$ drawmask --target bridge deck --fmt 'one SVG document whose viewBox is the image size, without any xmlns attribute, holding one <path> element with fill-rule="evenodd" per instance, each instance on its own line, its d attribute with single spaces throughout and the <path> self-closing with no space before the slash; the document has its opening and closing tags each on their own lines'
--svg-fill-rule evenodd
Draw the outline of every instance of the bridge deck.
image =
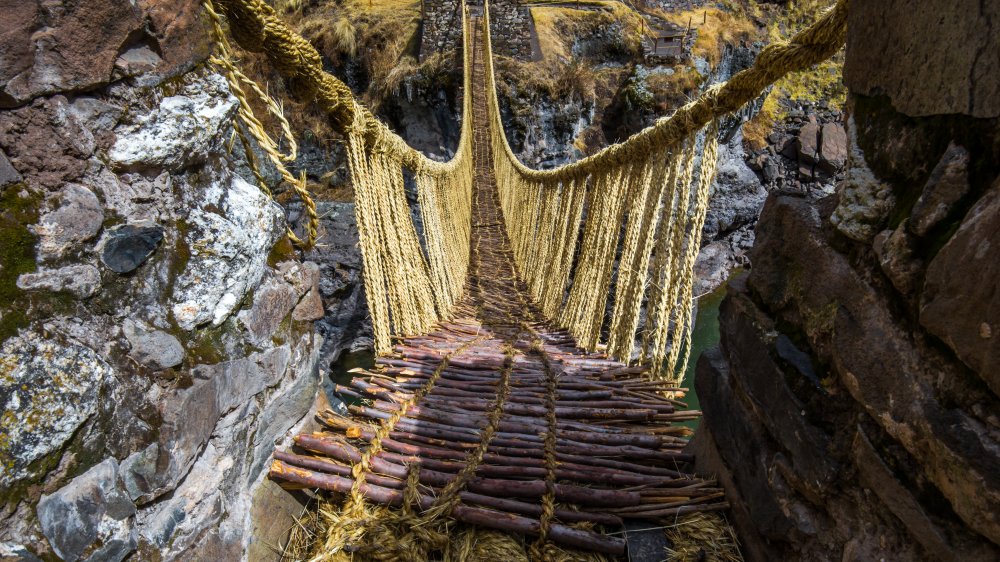
<svg viewBox="0 0 1000 562">
<path fill-rule="evenodd" d="M 447 483 L 462 477 L 457 492 L 461 503 L 450 512 L 453 519 L 535 537 L 546 525 L 549 539 L 561 545 L 618 555 L 625 554 L 624 540 L 600 534 L 597 529 L 618 531 L 624 518 L 671 522 L 680 514 L 727 508 L 717 484 L 684 473 L 689 457 L 682 453 L 686 428 L 671 423 L 698 417 L 662 395 L 665 385 L 651 380 L 643 367 L 632 367 L 578 349 L 567 332 L 547 323 L 518 279 L 499 207 L 491 159 L 483 66 L 478 55 L 474 65 L 474 145 L 476 152 L 471 264 L 463 301 L 456 308 L 454 318 L 424 336 L 402 338 L 395 347 L 396 355 L 378 358 L 375 369 L 361 373 L 342 393 L 362 402 L 350 408 L 350 419 L 327 412 L 319 416 L 328 431 L 296 437 L 296 444 L 309 455 L 276 451 L 272 478 L 348 494 L 354 482 L 351 468 L 375 439 L 379 441 L 361 492 L 372 503 L 401 506 L 410 465 L 419 466 L 420 506 L 427 510 Z M 477 55 L 481 52 L 480 26 L 475 26 Z M 546 495 L 556 506 L 543 516 Z"/>
</svg>

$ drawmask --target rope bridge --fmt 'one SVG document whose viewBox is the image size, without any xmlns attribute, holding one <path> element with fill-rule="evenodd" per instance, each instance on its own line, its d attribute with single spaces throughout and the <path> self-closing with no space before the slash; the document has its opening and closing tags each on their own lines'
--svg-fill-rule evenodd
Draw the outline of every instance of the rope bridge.
<svg viewBox="0 0 1000 562">
<path fill-rule="evenodd" d="M 773 44 L 763 50 L 754 65 L 630 138 L 579 161 L 549 170 L 532 170 L 513 154 L 502 129 L 489 31 L 489 6 L 476 21 L 463 9 L 464 88 L 461 137 L 454 158 L 442 164 L 415 151 L 359 103 L 344 84 L 324 71 L 316 49 L 286 26 L 262 0 L 207 0 L 221 50 L 214 62 L 226 73 L 243 108 L 250 108 L 241 87 L 249 82 L 237 69 L 223 33 L 222 15 L 241 48 L 264 52 L 299 98 L 316 101 L 344 134 L 354 187 L 365 280 L 379 360 L 337 391 L 353 403 L 347 417 L 324 411 L 318 417 L 327 431 L 296 437 L 299 453 L 276 451 L 270 475 L 286 483 L 335 491 L 347 496 L 342 509 L 323 512 L 329 526 L 319 560 L 428 560 L 438 555 L 450 560 L 597 560 L 625 553 L 624 540 L 600 531 L 615 530 L 628 518 L 668 523 L 684 514 L 725 509 L 724 495 L 715 482 L 684 473 L 687 429 L 670 424 L 698 417 L 673 398 L 690 346 L 693 275 L 715 167 L 718 119 L 742 107 L 783 75 L 829 58 L 844 44 L 847 0 L 787 43 Z M 254 137 L 280 171 L 285 160 L 248 109 L 240 112 L 241 131 Z M 423 228 L 418 234 L 407 202 L 404 172 L 414 178 Z M 455 522 L 509 534 L 481 533 L 476 540 L 456 541 Z M 534 537 L 527 550 L 509 533 Z M 250 88 L 272 108 L 281 109 L 258 88 Z"/>
</svg>

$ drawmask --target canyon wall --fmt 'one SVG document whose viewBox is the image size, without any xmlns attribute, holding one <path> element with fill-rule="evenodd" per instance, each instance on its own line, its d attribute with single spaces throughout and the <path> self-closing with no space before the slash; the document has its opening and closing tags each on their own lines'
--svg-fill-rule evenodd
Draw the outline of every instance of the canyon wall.
<svg viewBox="0 0 1000 562">
<path fill-rule="evenodd" d="M 845 120 L 849 141 L 848 166 L 833 195 L 780 192 L 770 194 L 757 227 L 750 272 L 732 281 L 721 310 L 721 345 L 700 357 L 696 385 L 705 417 L 691 446 L 702 472 L 717 474 L 733 505 L 732 516 L 748 560 L 996 560 L 1000 555 L 1000 327 L 1000 5 L 967 0 L 943 4 L 917 0 L 852 0 L 845 77 L 850 93 Z"/>
<path fill-rule="evenodd" d="M 237 560 L 273 554 L 277 513 L 301 508 L 286 494 L 272 494 L 274 484 L 263 481 L 272 447 L 313 406 L 319 379 L 316 367 L 322 340 L 312 327 L 330 305 L 331 314 L 357 315 L 338 306 L 338 278 L 357 284 L 357 271 L 329 272 L 297 258 L 285 235 L 286 212 L 258 189 L 233 134 L 232 118 L 239 107 L 224 78 L 205 63 L 210 51 L 209 28 L 200 1 L 124 0 L 28 1 L 4 0 L 0 55 L 0 405 L 0 560 Z M 347 231 L 332 235 L 333 245 L 351 245 Z"/>
</svg>

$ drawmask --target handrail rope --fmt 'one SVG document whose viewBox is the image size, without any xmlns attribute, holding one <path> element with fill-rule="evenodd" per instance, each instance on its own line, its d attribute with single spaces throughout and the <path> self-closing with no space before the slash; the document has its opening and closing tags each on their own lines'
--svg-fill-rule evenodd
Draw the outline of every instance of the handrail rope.
<svg viewBox="0 0 1000 562">
<path fill-rule="evenodd" d="M 575 177 L 646 154 L 660 146 L 672 145 L 716 119 L 736 110 L 757 97 L 769 86 L 788 73 L 802 70 L 827 59 L 838 51 L 845 43 L 848 0 L 839 1 L 811 26 L 798 33 L 788 41 L 772 43 L 761 51 L 753 66 L 735 75 L 728 81 L 710 88 L 696 99 L 622 142 L 607 147 L 595 154 L 557 168 L 542 170 L 530 169 L 518 160 L 507 142 L 505 149 L 519 173 L 533 179 L 559 179 Z M 320 55 L 305 39 L 291 31 L 264 0 L 217 0 L 231 23 L 230 29 L 239 45 L 249 51 L 266 53 L 282 74 L 295 81 L 299 92 L 313 96 L 343 130 L 356 126 L 352 115 L 358 111 L 366 136 L 381 149 L 396 154 L 408 168 L 425 170 L 434 175 L 449 172 L 455 159 L 447 163 L 433 161 L 411 147 L 359 103 L 347 85 L 323 70 Z M 486 64 L 493 66 L 492 52 L 489 48 Z M 488 19 L 488 2 L 483 9 Z M 489 94 L 496 96 L 495 86 Z"/>
<path fill-rule="evenodd" d="M 736 74 L 726 82 L 711 87 L 694 100 L 620 143 L 611 145 L 592 155 L 559 167 L 545 170 L 533 169 L 523 164 L 514 153 L 508 142 L 504 142 L 504 149 L 517 171 L 528 180 L 559 180 L 577 177 L 645 156 L 659 147 L 672 146 L 716 119 L 737 110 L 760 95 L 765 89 L 789 73 L 803 70 L 831 57 L 844 45 L 846 38 L 848 0 L 838 0 L 836 4 L 809 27 L 796 34 L 789 41 L 772 43 L 763 49 L 751 67 Z M 488 56 L 486 62 L 490 66 L 489 74 L 493 75 L 492 56 Z M 495 83 L 490 93 L 496 98 Z M 488 17 L 488 0 L 484 11 Z"/>
<path fill-rule="evenodd" d="M 307 217 L 305 241 L 298 237 L 290 226 L 286 228 L 288 238 L 296 245 L 306 250 L 314 246 L 318 236 L 319 216 L 314 202 L 307 188 L 304 171 L 297 178 L 286 168 L 285 163 L 295 161 L 298 148 L 289 123 L 284 116 L 283 107 L 238 68 L 233 59 L 231 46 L 224 33 L 221 18 L 212 0 L 204 0 L 204 6 L 210 18 L 214 37 L 217 43 L 217 52 L 208 61 L 224 73 L 231 90 L 239 103 L 239 109 L 234 119 L 242 122 L 243 128 L 234 122 L 234 131 L 241 143 L 249 166 L 260 189 L 269 197 L 273 196 L 259 168 L 256 156 L 246 134 L 252 135 L 284 181 L 290 185 L 302 201 Z M 279 123 L 282 138 L 288 145 L 288 153 L 282 153 L 277 143 L 266 130 L 254 113 L 244 86 L 248 87 L 257 99 L 264 103 L 268 111 Z"/>
<path fill-rule="evenodd" d="M 464 152 L 458 151 L 449 162 L 438 162 L 409 146 L 404 139 L 392 131 L 367 108 L 359 102 L 345 83 L 324 70 L 320 54 L 308 41 L 290 29 L 264 0 L 215 0 L 229 22 L 231 35 L 241 47 L 250 52 L 263 52 L 289 82 L 290 89 L 305 100 L 312 99 L 334 119 L 334 126 L 345 134 L 356 128 L 364 135 L 370 148 L 393 154 L 409 169 L 437 176 L 451 172 L 458 166 Z M 361 119 L 355 119 L 356 113 Z"/>
</svg>

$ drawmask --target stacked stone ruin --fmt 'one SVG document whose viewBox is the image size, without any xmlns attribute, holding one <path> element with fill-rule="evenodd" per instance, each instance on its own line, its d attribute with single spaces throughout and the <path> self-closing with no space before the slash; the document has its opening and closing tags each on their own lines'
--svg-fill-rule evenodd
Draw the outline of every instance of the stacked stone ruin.
<svg viewBox="0 0 1000 562">
<path fill-rule="evenodd" d="M 531 36 L 532 21 L 528 8 L 520 6 L 516 0 L 499 0 L 490 4 L 492 22 L 491 29 L 494 39 L 494 50 L 496 54 L 529 61 L 533 55 Z M 458 49 L 461 36 L 460 0 L 423 0 L 421 42 L 419 58 L 422 62 L 435 53 L 445 53 Z"/>
</svg>

